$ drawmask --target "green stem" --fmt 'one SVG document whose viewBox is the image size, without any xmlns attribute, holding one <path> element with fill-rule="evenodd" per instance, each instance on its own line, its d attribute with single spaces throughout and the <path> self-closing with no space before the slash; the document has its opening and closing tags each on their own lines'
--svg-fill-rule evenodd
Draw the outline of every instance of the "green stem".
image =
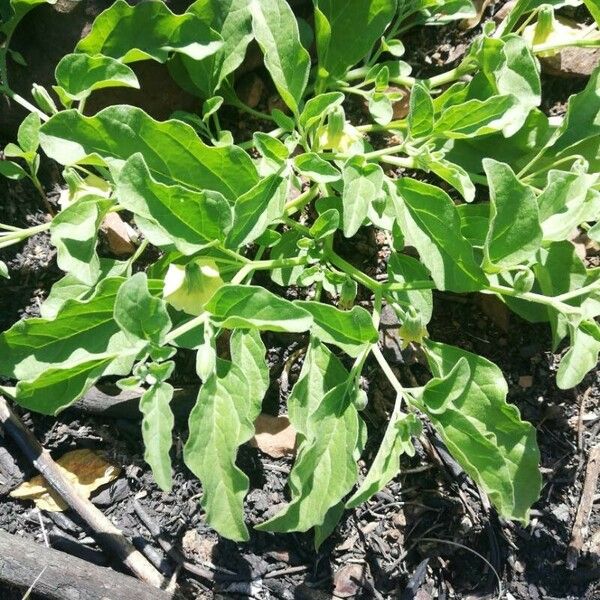
<svg viewBox="0 0 600 600">
<path fill-rule="evenodd" d="M 37 113 L 42 121 L 48 121 L 50 117 L 45 113 L 28 101 L 13 91 L 5 85 L 1 85 L 0 88 L 0 93 L 4 94 L 19 104 L 30 112 Z"/>
<path fill-rule="evenodd" d="M 393 130 L 404 130 L 408 128 L 408 124 L 405 118 L 400 120 L 394 120 L 386 125 L 374 124 L 370 124 L 355 126 L 358 131 L 367 133 L 372 132 L 383 132 Z"/>
<path fill-rule="evenodd" d="M 311 202 L 319 193 L 319 189 L 317 185 L 314 185 L 294 199 L 286 203 L 284 213 L 288 217 L 300 210 L 305 206 Z"/>
<path fill-rule="evenodd" d="M 383 156 L 381 161 L 392 165 L 411 169 L 416 168 L 416 163 L 414 157 L 409 157 L 403 158 L 405 157 L 387 156 Z"/>
<path fill-rule="evenodd" d="M 574 40 L 569 40 L 553 43 L 539 44 L 532 47 L 532 51 L 536 54 L 544 53 L 571 47 L 596 47 L 600 46 L 600 38 L 598 37 L 593 38 Z"/>
<path fill-rule="evenodd" d="M 25 229 L 21 229 L 5 234 L 0 233 L 0 248 L 4 248 L 22 241 L 37 234 L 48 230 L 51 226 L 51 221 Z"/>
<path fill-rule="evenodd" d="M 240 110 L 257 118 L 263 120 L 274 122 L 274 118 L 269 114 L 258 111 L 252 108 L 241 101 L 237 100 L 237 101 L 232 102 L 233 106 L 234 106 Z"/>
<path fill-rule="evenodd" d="M 396 376 L 393 372 L 389 364 L 383 355 L 377 344 L 372 346 L 371 350 L 373 354 L 387 378 L 390 383 L 396 392 L 398 397 L 403 397 L 406 392 Z"/>
<path fill-rule="evenodd" d="M 565 302 L 586 294 L 595 290 L 600 292 L 600 281 L 596 280 L 588 285 L 572 291 L 561 294 L 557 296 L 553 297 L 555 301 L 561 302 Z"/>
<path fill-rule="evenodd" d="M 210 316 L 208 312 L 203 312 L 202 314 L 196 317 L 174 329 L 166 335 L 165 340 L 166 344 L 173 342 L 175 339 L 197 327 L 203 324 L 208 320 Z"/>
<path fill-rule="evenodd" d="M 147 247 L 149 243 L 147 239 L 144 239 L 140 244 L 134 253 L 130 258 L 128 261 L 128 266 L 131 267 L 139 258 L 143 253 Z"/>
<path fill-rule="evenodd" d="M 327 249 L 325 255 L 328 261 L 351 277 L 356 281 L 374 292 L 377 292 L 383 288 L 382 284 L 362 272 L 341 257 L 331 249 Z"/>
<path fill-rule="evenodd" d="M 580 308 L 566 304 L 561 301 L 561 296 L 552 297 L 530 292 L 518 292 L 511 288 L 500 285 L 490 285 L 486 290 L 482 290 L 483 293 L 493 293 L 516 298 L 548 306 L 564 313 L 576 314 L 580 312 Z M 570 292 L 566 299 L 571 299 Z"/>
<path fill-rule="evenodd" d="M 285 130 L 281 128 L 277 128 L 265 134 L 276 139 L 285 133 Z M 237 144 L 240 148 L 248 150 L 255 147 L 255 143 L 253 139 Z"/>
</svg>

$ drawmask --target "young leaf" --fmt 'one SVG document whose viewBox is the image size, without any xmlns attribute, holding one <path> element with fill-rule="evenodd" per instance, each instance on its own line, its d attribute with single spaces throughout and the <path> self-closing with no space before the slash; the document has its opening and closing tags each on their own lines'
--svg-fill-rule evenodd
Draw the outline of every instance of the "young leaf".
<svg viewBox="0 0 600 600">
<path fill-rule="evenodd" d="M 123 331 L 135 340 L 139 339 L 159 345 L 163 343 L 165 335 L 171 329 L 171 321 L 166 308 L 166 303 L 162 299 L 154 297 L 149 291 L 147 278 L 145 273 L 139 272 L 127 280 L 120 288 L 117 294 L 114 310 L 114 319 Z"/>
<path fill-rule="evenodd" d="M 112 201 L 96 196 L 86 196 L 61 211 L 52 221 L 51 228 L 51 242 L 57 249 L 57 264 L 64 272 L 73 274 L 80 282 L 91 287 L 101 275 L 100 260 L 96 252 L 98 227 L 112 204 Z"/>
<path fill-rule="evenodd" d="M 138 227 L 153 244 L 159 247 L 168 247 L 175 246 L 182 254 L 189 255 L 194 254 L 214 240 L 224 240 L 232 222 L 232 212 L 230 204 L 219 192 L 195 191 L 179 185 L 166 185 L 154 180 L 141 154 L 136 153 L 124 165 L 117 180 L 116 195 L 121 205 L 133 213 Z"/>
<path fill-rule="evenodd" d="M 530 424 L 521 420 L 518 409 L 514 406 L 506 403 L 507 386 L 500 370 L 492 363 L 481 357 L 452 346 L 426 341 L 425 346 L 429 365 L 435 377 L 424 389 L 421 408 L 426 412 L 452 454 L 470 476 L 485 490 L 502 516 L 527 523 L 530 505 L 537 500 L 541 487 L 541 477 L 538 467 L 540 455 L 537 447 L 535 430 Z M 467 362 L 469 374 L 466 378 L 464 368 L 457 365 Z M 431 398 L 432 385 L 437 394 Z"/>
<path fill-rule="evenodd" d="M 433 132 L 434 109 L 432 100 L 428 90 L 422 83 L 418 82 L 411 90 L 409 106 L 408 124 L 410 135 L 414 138 L 418 138 L 427 136 Z"/>
<path fill-rule="evenodd" d="M 397 182 L 397 194 L 394 198 L 399 224 L 405 236 L 416 248 L 422 261 L 430 271 L 438 289 L 445 289 L 458 292 L 474 291 L 482 288 L 485 284 L 484 274 L 475 261 L 470 243 L 462 236 L 460 228 L 460 219 L 453 203 L 449 196 L 439 188 L 413 179 L 403 178 Z"/>
<path fill-rule="evenodd" d="M 192 127 L 176 120 L 161 122 L 154 120 L 139 108 L 125 105 L 107 107 L 92 117 L 86 117 L 74 110 L 63 111 L 55 115 L 41 127 L 40 140 L 42 148 L 49 157 L 64 165 L 75 164 L 107 164 L 117 176 L 125 160 L 137 153 L 141 153 L 152 177 L 162 184 L 179 185 L 198 191 L 213 190 L 219 192 L 232 201 L 255 185 L 258 180 L 257 172 L 248 154 L 236 146 L 210 147 L 201 141 Z"/>
<path fill-rule="evenodd" d="M 414 457 L 415 451 L 411 438 L 420 436 L 422 428 L 421 423 L 414 414 L 404 414 L 399 410 L 394 410 L 379 449 L 366 477 L 353 495 L 346 503 L 346 508 L 353 508 L 366 501 L 383 488 L 400 472 L 400 457 L 403 453 Z"/>
<path fill-rule="evenodd" d="M 264 54 L 265 64 L 282 99 L 294 114 L 298 114 L 303 95 L 307 84 L 310 66 L 310 56 L 301 43 L 296 19 L 288 3 L 284 0 L 251 0 L 250 5 L 254 35 Z"/>
<path fill-rule="evenodd" d="M 235 464 L 238 447 L 249 439 L 254 433 L 254 423 L 248 416 L 248 384 L 242 369 L 229 361 L 218 359 L 216 373 L 202 385 L 195 405 L 189 417 L 189 436 L 184 448 L 184 462 L 201 481 L 203 488 L 202 505 L 205 510 L 208 523 L 223 536 L 238 541 L 247 541 L 249 536 L 243 517 L 243 501 L 249 486 L 249 479 Z"/>
<path fill-rule="evenodd" d="M 19 165 L 11 161 L 5 160 L 0 160 L 0 175 L 8 178 L 9 179 L 18 180 L 23 178 L 27 176 L 27 172 Z"/>
<path fill-rule="evenodd" d="M 113 87 L 127 87 L 139 89 L 139 83 L 135 74 L 131 68 L 116 59 L 107 56 L 99 55 L 92 56 L 81 53 L 72 53 L 63 57 L 58 64 L 55 71 L 56 80 L 62 91 L 69 99 L 79 101 L 85 99 L 95 90 Z"/>
<path fill-rule="evenodd" d="M 352 237 L 362 225 L 367 216 L 370 205 L 381 195 L 383 187 L 383 171 L 379 165 L 372 163 L 365 163 L 361 157 L 356 156 L 349 159 L 345 164 L 342 171 L 344 184 L 342 196 L 343 208 L 343 229 L 345 237 Z"/>
<path fill-rule="evenodd" d="M 600 330 L 596 322 L 590 321 L 575 329 L 571 336 L 571 347 L 564 356 L 561 361 L 557 373 L 557 384 L 560 389 L 568 389 L 573 388 L 580 383 L 588 372 L 597 367 L 600 350 Z"/>
<path fill-rule="evenodd" d="M 441 158 L 434 158 L 426 162 L 427 168 L 449 184 L 460 193 L 466 202 L 472 202 L 475 197 L 475 187 L 468 174 L 461 166 Z"/>
<path fill-rule="evenodd" d="M 144 392 L 140 400 L 140 410 L 143 414 L 142 425 L 142 434 L 145 448 L 144 459 L 151 467 L 154 478 L 161 489 L 165 491 L 170 491 L 172 487 L 172 481 L 170 451 L 172 444 L 172 431 L 174 424 L 174 418 L 170 405 L 173 395 L 173 387 L 165 381 L 159 381 Z"/>
<path fill-rule="evenodd" d="M 236 200 L 233 211 L 233 222 L 227 238 L 227 247 L 236 249 L 255 240 L 276 220 L 283 215 L 287 197 L 288 181 L 277 175 L 270 175 L 262 180 L 246 193 L 242 195 Z"/>
<path fill-rule="evenodd" d="M 192 14 L 174 15 L 163 1 L 150 1 L 131 6 L 123 0 L 118 0 L 94 20 L 91 30 L 76 46 L 76 51 L 92 55 L 101 54 L 120 60 L 125 63 L 151 59 L 164 63 L 172 52 L 182 53 L 196 60 L 200 60 L 215 53 L 222 45 L 222 37 L 204 25 L 202 21 Z"/>
<path fill-rule="evenodd" d="M 342 311 L 330 305 L 312 301 L 295 301 L 296 305 L 301 307 L 310 313 L 314 319 L 311 329 L 312 334 L 323 342 L 335 344 L 350 356 L 357 357 L 364 349 L 366 345 L 376 343 L 378 339 L 378 333 L 373 324 L 371 315 L 361 307 L 355 306 L 349 311 Z"/>
<path fill-rule="evenodd" d="M 496 272 L 520 264 L 532 256 L 540 246 L 542 238 L 542 232 L 539 222 L 538 204 L 533 190 L 520 182 L 508 165 L 489 159 L 484 159 L 483 163 L 490 189 L 490 224 L 484 248 L 485 259 L 484 264 L 487 272 Z"/>
<path fill-rule="evenodd" d="M 315 152 L 310 152 L 299 155 L 294 158 L 294 166 L 300 173 L 318 183 L 330 183 L 339 180 L 341 176 L 340 172 L 328 162 L 321 158 Z"/>
<path fill-rule="evenodd" d="M 312 326 L 312 317 L 310 313 L 289 301 L 279 297 L 259 286 L 226 284 L 215 293 L 205 306 L 205 310 L 211 314 L 221 327 L 230 329 L 237 328 L 292 332 L 301 332 L 306 331 Z"/>
<path fill-rule="evenodd" d="M 20 147 L 25 153 L 34 153 L 38 150 L 39 144 L 39 134 L 41 125 L 41 121 L 39 115 L 33 111 L 22 121 L 18 129 L 17 140 Z"/>
<path fill-rule="evenodd" d="M 315 125 L 323 121 L 326 114 L 334 110 L 336 107 L 341 106 L 345 98 L 344 94 L 340 92 L 328 92 L 330 93 L 320 94 L 307 100 L 299 119 L 299 125 L 306 130 L 310 129 Z"/>
</svg>

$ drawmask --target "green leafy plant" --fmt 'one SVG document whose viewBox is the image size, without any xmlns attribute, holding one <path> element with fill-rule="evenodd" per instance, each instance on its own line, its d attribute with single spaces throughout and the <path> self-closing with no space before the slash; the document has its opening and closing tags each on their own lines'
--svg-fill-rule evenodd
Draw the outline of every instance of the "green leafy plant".
<svg viewBox="0 0 600 600">
<path fill-rule="evenodd" d="M 36 185 L 40 151 L 63 166 L 70 199 L 49 223 L 24 230 L 4 225 L 0 247 L 12 245 L 42 231 L 49 230 L 64 277 L 55 284 L 38 317 L 22 320 L 0 336 L 0 374 L 17 382 L 2 389 L 23 407 L 52 415 L 74 403 L 102 377 L 119 376 L 121 387 L 144 387 L 140 406 L 146 458 L 161 489 L 171 488 L 172 372 L 179 347 L 196 351 L 200 392 L 190 418 L 183 459 L 203 485 L 202 505 L 211 526 L 231 540 L 249 539 L 242 508 L 250 481 L 235 463 L 238 448 L 252 437 L 269 380 L 261 331 L 307 334 L 302 369 L 287 401 L 289 416 L 300 437 L 297 457 L 289 478 L 290 504 L 257 528 L 267 531 L 305 531 L 314 527 L 317 546 L 331 532 L 344 510 L 370 498 L 399 472 L 399 455 L 415 453 L 412 439 L 421 433 L 421 419 L 428 419 L 462 467 L 485 492 L 503 517 L 525 522 L 541 487 L 535 431 L 506 400 L 508 387 L 499 368 L 481 356 L 428 339 L 434 290 L 493 295 L 526 320 L 550 323 L 554 349 L 568 345 L 557 372 L 558 387 L 573 388 L 596 365 L 600 346 L 600 272 L 583 264 L 568 236 L 577 227 L 599 240 L 600 70 L 595 71 L 584 90 L 570 98 L 566 117 L 551 120 L 541 112 L 540 54 L 548 56 L 566 46 L 600 46 L 597 24 L 576 40 L 547 35 L 555 6 L 520 0 L 497 29 L 486 23 L 457 67 L 427 79 L 414 78 L 403 56 L 402 34 L 412 27 L 444 23 L 474 15 L 469 0 L 314 0 L 314 55 L 306 22 L 300 23 L 285 0 L 198 0 L 181 16 L 154 0 L 131 7 L 119 0 L 98 17 L 88 34 L 56 68 L 58 109 L 47 90 L 34 89 L 36 106 L 10 92 L 6 69 L 7 42 L 19 19 L 36 1 L 12 0 L 2 30 L 6 36 L 0 73 L 4 92 L 31 110 L 0 167 L 6 177 L 30 177 Z M 139 85 L 130 64 L 143 59 L 164 62 L 180 85 L 203 100 L 203 111 L 159 122 L 137 107 L 110 106 L 94 115 L 84 115 L 86 99 L 99 88 Z M 364 365 L 372 357 L 395 389 L 395 401 L 381 446 L 364 479 L 356 464 L 365 446 L 366 427 L 361 415 L 367 401 L 359 383 Z M 404 386 L 378 347 L 378 327 L 384 303 L 397 314 L 404 347 L 420 348 L 432 378 L 422 387 Z M 260 114 L 235 96 L 233 76 L 253 38 L 263 52 L 265 66 L 287 110 Z M 107 213 L 126 211 L 139 232 L 140 248 L 126 261 L 97 256 L 97 229 Z M 341 256 L 362 227 L 376 228 L 390 240 L 386 280 L 375 279 Z M 245 141 L 222 129 L 219 115 L 229 104 L 272 126 Z M 357 101 L 368 109 L 368 122 L 360 125 L 353 117 Z M 150 244 L 161 256 L 152 265 L 140 260 Z M 371 313 L 355 301 L 359 291 L 372 297 Z M 408 115 L 394 119 L 394 105 L 408 99 Z M 533 36 L 520 35 L 539 21 Z M 596 3 L 589 2 L 590 12 L 598 20 Z"/>
</svg>

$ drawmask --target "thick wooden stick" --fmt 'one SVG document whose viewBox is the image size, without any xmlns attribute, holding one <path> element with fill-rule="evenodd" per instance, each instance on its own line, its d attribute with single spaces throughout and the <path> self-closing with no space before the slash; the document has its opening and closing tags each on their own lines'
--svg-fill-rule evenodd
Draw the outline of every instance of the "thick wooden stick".
<svg viewBox="0 0 600 600">
<path fill-rule="evenodd" d="M 600 472 L 600 445 L 596 445 L 590 450 L 587 463 L 585 479 L 577 513 L 574 522 L 570 544 L 567 550 L 566 565 L 567 569 L 572 570 L 576 568 L 579 556 L 584 544 L 584 534 L 587 529 L 587 525 L 592 508 L 597 483 Z"/>
<path fill-rule="evenodd" d="M 55 600 L 76 599 L 81 600 L 169 600 L 172 596 L 167 592 L 153 588 L 127 575 L 94 565 L 83 560 L 0 530 L 0 581 L 25 590 L 39 577 L 32 590 L 34 594 Z"/>
<path fill-rule="evenodd" d="M 65 502 L 69 506 L 87 523 L 94 533 L 94 537 L 103 548 L 115 553 L 122 562 L 140 579 L 157 588 L 165 588 L 167 584 L 164 578 L 112 523 L 106 516 L 87 499 L 82 497 L 66 478 L 51 456 L 11 410 L 4 398 L 0 395 L 0 421 L 6 433 L 10 435 L 27 458 L 43 476 L 54 491 L 58 493 Z"/>
</svg>

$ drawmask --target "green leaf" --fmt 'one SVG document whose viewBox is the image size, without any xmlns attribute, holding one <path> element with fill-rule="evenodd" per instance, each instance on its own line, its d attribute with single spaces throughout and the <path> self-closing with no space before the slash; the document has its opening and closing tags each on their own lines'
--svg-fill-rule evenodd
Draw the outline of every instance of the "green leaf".
<svg viewBox="0 0 600 600">
<path fill-rule="evenodd" d="M 72 100 L 80 101 L 86 98 L 95 90 L 113 87 L 127 87 L 139 89 L 139 83 L 135 74 L 132 69 L 118 60 L 107 56 L 99 55 L 92 56 L 80 53 L 72 53 L 63 57 L 58 64 L 55 71 L 56 81 L 64 93 Z"/>
<path fill-rule="evenodd" d="M 598 25 L 600 26 L 600 6 L 596 0 L 583 0 L 590 13 Z"/>
<path fill-rule="evenodd" d="M 17 140 L 22 150 L 26 153 L 34 153 L 38 150 L 39 144 L 39 135 L 41 124 L 40 116 L 34 111 L 26 116 L 19 126 L 17 137 Z"/>
<path fill-rule="evenodd" d="M 496 272 L 520 264 L 535 254 L 540 246 L 542 238 L 542 230 L 539 223 L 539 214 L 537 201 L 533 190 L 520 182 L 508 165 L 489 159 L 484 159 L 483 163 L 488 180 L 490 192 L 490 224 L 484 248 L 484 264 L 487 272 Z"/>
<path fill-rule="evenodd" d="M 383 171 L 379 165 L 372 163 L 366 163 L 359 155 L 349 159 L 345 164 L 342 171 L 344 184 L 342 196 L 343 208 L 343 229 L 345 237 L 352 237 L 362 225 L 367 216 L 370 205 L 381 196 L 383 188 Z"/>
<path fill-rule="evenodd" d="M 307 130 L 311 129 L 316 124 L 321 123 L 326 115 L 337 107 L 342 105 L 345 98 L 344 94 L 340 92 L 331 92 L 317 95 L 307 100 L 299 119 L 299 123 L 301 127 Z"/>
<path fill-rule="evenodd" d="M 265 359 L 266 349 L 257 330 L 244 330 L 238 329 L 233 332 L 230 341 L 231 361 L 238 366 L 244 374 L 248 385 L 248 391 L 246 402 L 249 420 L 254 422 L 260 413 L 263 399 L 270 383 L 269 369 Z"/>
<path fill-rule="evenodd" d="M 233 211 L 233 223 L 227 238 L 227 247 L 236 249 L 257 239 L 272 223 L 283 215 L 288 189 L 288 181 L 277 175 L 270 175 L 262 180 L 246 193 L 242 195 L 236 200 Z"/>
<path fill-rule="evenodd" d="M 596 180 L 597 176 L 552 170 L 548 174 L 548 185 L 537 198 L 544 241 L 560 241 L 568 238 L 573 229 L 585 220 L 586 204 L 588 192 Z"/>
<path fill-rule="evenodd" d="M 301 45 L 297 21 L 288 3 L 284 0 L 250 0 L 250 6 L 254 36 L 263 52 L 266 66 L 281 97 L 285 103 L 295 114 L 299 114 L 299 109 L 308 80 L 310 65 L 310 57 L 307 50 Z"/>
<path fill-rule="evenodd" d="M 21 179 L 27 176 L 26 172 L 21 166 L 16 163 L 6 160 L 0 160 L 0 174 L 10 179 L 17 180 Z"/>
<path fill-rule="evenodd" d="M 557 384 L 560 389 L 568 389 L 573 388 L 581 383 L 587 373 L 597 367 L 600 350 L 600 331 L 596 322 L 588 322 L 589 327 L 580 326 L 571 334 L 571 347 L 564 356 L 561 361 L 557 373 Z"/>
<path fill-rule="evenodd" d="M 177 184 L 198 191 L 213 190 L 219 192 L 232 201 L 255 185 L 258 179 L 255 167 L 246 152 L 236 146 L 218 147 L 209 147 L 200 140 L 192 127 L 176 120 L 157 122 L 136 106 L 110 106 L 91 117 L 86 117 L 74 110 L 63 111 L 53 117 L 41 127 L 40 139 L 42 148 L 49 157 L 64 165 L 75 164 L 108 165 L 116 176 L 128 158 L 140 151 L 153 178 L 168 185 Z"/>
<path fill-rule="evenodd" d="M 214 240 L 224 240 L 232 224 L 232 209 L 226 199 L 218 192 L 192 190 L 180 185 L 164 185 L 153 178 L 141 154 L 137 153 L 126 162 L 120 172 L 116 187 L 116 193 L 119 203 L 134 214 L 136 223 L 145 236 L 156 246 L 169 248 L 174 245 L 182 254 L 189 255 L 194 254 Z"/>
<path fill-rule="evenodd" d="M 102 54 L 129 63 L 149 59 L 164 63 L 172 52 L 184 54 L 196 60 L 200 60 L 215 53 L 222 45 L 222 37 L 204 25 L 202 21 L 192 14 L 176 15 L 172 13 L 164 2 L 152 0 L 131 6 L 123 0 L 118 0 L 94 20 L 91 30 L 76 46 L 77 51 L 91 55 Z"/>
<path fill-rule="evenodd" d="M 460 166 L 444 159 L 436 157 L 426 163 L 427 168 L 449 184 L 460 193 L 466 202 L 472 202 L 475 197 L 476 190 L 474 185 L 466 171 Z"/>
<path fill-rule="evenodd" d="M 170 449 L 172 445 L 172 432 L 174 424 L 174 417 L 170 405 L 174 389 L 170 384 L 163 381 L 159 381 L 144 392 L 140 400 L 140 410 L 143 414 L 142 425 L 142 434 L 145 448 L 144 459 L 151 467 L 154 478 L 161 489 L 165 491 L 170 491 L 172 487 L 172 474 L 170 454 Z"/>
<path fill-rule="evenodd" d="M 406 238 L 417 250 L 422 261 L 429 270 L 438 289 L 458 292 L 475 291 L 485 286 L 485 276 L 475 261 L 471 245 L 461 234 L 460 218 L 450 197 L 439 188 L 413 179 L 403 178 L 397 182 L 397 194 L 394 198 L 399 224 Z"/>
<path fill-rule="evenodd" d="M 316 182 L 325 184 L 337 181 L 341 178 L 341 174 L 336 168 L 313 152 L 298 155 L 294 159 L 294 165 L 297 171 Z"/>
<path fill-rule="evenodd" d="M 502 130 L 510 123 L 511 113 L 510 109 L 517 105 L 517 98 L 512 95 L 491 96 L 485 100 L 472 99 L 458 105 L 452 106 L 446 109 L 435 123 L 433 134 L 437 136 L 442 136 L 452 139 L 470 138 L 488 134 Z"/>
<path fill-rule="evenodd" d="M 289 301 L 279 297 L 259 286 L 226 284 L 215 293 L 205 306 L 205 310 L 211 314 L 221 327 L 232 329 L 237 328 L 292 332 L 300 332 L 307 331 L 312 326 L 312 318 L 310 313 Z"/>
<path fill-rule="evenodd" d="M 4 278 L 5 279 L 10 279 L 10 275 L 9 272 L 8 267 L 4 261 L 0 261 L 0 277 Z"/>
<path fill-rule="evenodd" d="M 85 196 L 64 209 L 51 221 L 51 242 L 57 249 L 57 263 L 60 269 L 67 273 L 71 273 L 82 283 L 88 286 L 94 285 L 101 275 L 100 260 L 96 252 L 98 228 L 112 204 L 111 200 L 96 196 Z"/>
<path fill-rule="evenodd" d="M 199 61 L 182 54 L 175 55 L 169 63 L 169 67 L 175 78 L 185 89 L 193 93 L 199 93 L 208 98 L 214 95 L 228 76 L 240 66 L 245 56 L 248 45 L 252 39 L 252 26 L 250 9 L 248 0 L 197 0 L 187 9 L 187 13 L 194 15 L 222 36 L 223 44 L 214 54 Z"/>
<path fill-rule="evenodd" d="M 514 406 L 506 403 L 507 385 L 498 367 L 484 358 L 452 346 L 426 341 L 425 347 L 429 364 L 435 378 L 424 390 L 421 408 L 426 412 L 451 453 L 465 470 L 486 492 L 502 516 L 526 523 L 529 517 L 529 507 L 538 499 L 541 486 L 541 477 L 538 466 L 540 457 L 536 441 L 536 430 L 528 423 L 521 420 L 518 409 Z M 465 360 L 468 365 L 469 375 L 465 384 L 464 367 Z M 430 392 L 433 385 L 438 393 L 431 399 Z"/>
<path fill-rule="evenodd" d="M 257 530 L 282 532 L 297 531 L 305 531 L 315 526 L 322 526 L 330 509 L 337 504 L 348 492 L 356 480 L 357 470 L 355 455 L 359 437 L 359 417 L 352 399 L 352 383 L 345 381 L 328 390 L 315 412 L 309 417 L 306 442 L 302 445 L 290 476 L 291 501 L 282 511 L 267 521 L 257 526 Z"/>
<path fill-rule="evenodd" d="M 414 414 L 404 414 L 399 410 L 395 409 L 391 417 L 384 436 L 376 456 L 365 478 L 357 490 L 346 503 L 346 508 L 354 508 L 366 501 L 383 488 L 400 472 L 400 457 L 403 453 L 414 457 L 415 451 L 411 438 L 420 436 L 422 428 L 421 423 Z"/>
<path fill-rule="evenodd" d="M 243 517 L 243 501 L 249 486 L 249 479 L 235 464 L 238 447 L 249 439 L 254 433 L 254 425 L 248 414 L 248 384 L 242 369 L 229 361 L 217 359 L 217 372 L 202 385 L 195 405 L 189 417 L 189 436 L 184 448 L 184 462 L 201 481 L 203 490 L 201 503 L 206 512 L 207 521 L 218 533 L 232 540 L 245 541 L 250 538 Z"/>
<path fill-rule="evenodd" d="M 408 124 L 409 131 L 412 138 L 418 138 L 430 135 L 433 131 L 434 113 L 434 109 L 432 100 L 428 90 L 420 81 L 411 90 L 409 105 Z"/>
<path fill-rule="evenodd" d="M 339 227 L 340 216 L 339 211 L 334 208 L 332 208 L 323 212 L 314 222 L 310 229 L 310 235 L 316 240 L 323 239 L 333 234 Z"/>
<path fill-rule="evenodd" d="M 295 301 L 296 305 L 301 307 L 310 313 L 314 319 L 310 331 L 323 342 L 336 345 L 349 355 L 355 358 L 364 350 L 367 345 L 378 342 L 378 333 L 373 324 L 371 315 L 363 307 L 355 306 L 350 311 L 342 311 L 330 305 L 312 301 Z"/>
<path fill-rule="evenodd" d="M 315 20 L 319 66 L 330 78 L 343 78 L 348 68 L 352 66 L 364 58 L 383 34 L 396 12 L 396 0 L 318 0 L 315 4 L 319 14 Z M 358 36 L 357 26 L 361 26 Z"/>
<path fill-rule="evenodd" d="M 22 380 L 17 387 L 17 401 L 28 408 L 48 414 L 54 414 L 69 405 L 86 392 L 100 375 L 123 375 L 129 373 L 138 354 L 146 344 L 132 342 L 119 328 L 113 317 L 114 306 L 118 291 L 124 280 L 120 278 L 110 278 L 102 281 L 93 295 L 84 300 L 67 300 L 53 320 L 34 318 L 20 321 L 0 336 L 0 373 L 5 376 Z"/>
<path fill-rule="evenodd" d="M 171 321 L 168 314 L 165 301 L 152 295 L 148 288 L 148 281 L 145 273 L 139 272 L 127 280 L 120 288 L 117 294 L 114 311 L 114 319 L 123 331 L 135 340 L 139 339 L 159 345 L 163 343 L 166 335 L 171 327 Z"/>
</svg>

